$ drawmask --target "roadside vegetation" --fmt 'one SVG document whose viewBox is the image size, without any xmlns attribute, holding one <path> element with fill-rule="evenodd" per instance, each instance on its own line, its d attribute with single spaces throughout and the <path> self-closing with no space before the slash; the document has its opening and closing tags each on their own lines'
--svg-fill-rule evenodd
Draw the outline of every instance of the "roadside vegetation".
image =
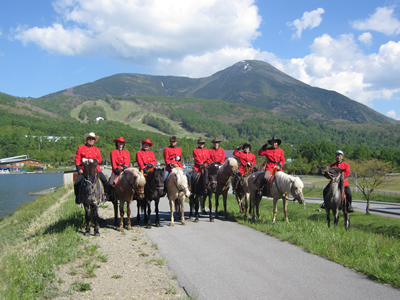
<svg viewBox="0 0 400 300">
<path fill-rule="evenodd" d="M 263 199 L 260 206 L 261 220 L 252 221 L 251 216 L 247 219 L 240 214 L 237 202 L 232 195 L 228 195 L 228 211 L 230 219 L 298 246 L 311 253 L 316 254 L 355 270 L 366 275 L 373 280 L 400 288 L 400 219 L 356 212 L 351 214 L 351 223 L 349 231 L 345 231 L 343 215 L 341 213 L 338 226 L 329 228 L 327 226 L 325 211 L 319 208 L 320 204 L 312 204 L 300 205 L 296 202 L 288 203 L 288 210 L 289 224 L 284 219 L 282 201 L 278 201 L 278 211 L 276 224 L 272 224 L 273 204 L 271 199 Z M 222 209 L 219 215 L 223 215 Z M 323 193 L 321 189 L 319 196 Z"/>
<path fill-rule="evenodd" d="M 88 274 L 89 278 L 97 266 L 108 259 L 98 252 L 96 247 L 87 245 L 87 240 L 78 230 L 83 227 L 84 211 L 73 202 L 72 192 L 62 204 L 58 205 L 62 196 L 68 191 L 64 188 L 58 188 L 55 192 L 20 206 L 14 213 L 0 221 L 0 270 L 0 299 L 36 299 L 51 298 L 57 296 L 69 296 L 58 294 L 58 286 L 62 283 L 56 276 L 56 270 L 61 265 L 80 258 L 83 262 L 79 270 L 72 270 L 71 272 Z M 71 287 L 68 293 L 75 290 L 82 291 L 90 289 L 90 285 L 77 281 Z M 46 211 L 45 219 L 38 218 Z"/>
</svg>

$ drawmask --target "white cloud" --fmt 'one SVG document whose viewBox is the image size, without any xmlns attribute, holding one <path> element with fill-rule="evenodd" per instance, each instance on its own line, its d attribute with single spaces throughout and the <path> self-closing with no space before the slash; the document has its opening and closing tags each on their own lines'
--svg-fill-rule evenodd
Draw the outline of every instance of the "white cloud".
<svg viewBox="0 0 400 300">
<path fill-rule="evenodd" d="M 372 43 L 372 37 L 371 33 L 367 32 L 366 32 L 362 34 L 358 37 L 358 39 L 359 41 L 366 45 L 371 45 Z"/>
<path fill-rule="evenodd" d="M 15 38 L 26 44 L 30 42 L 35 43 L 47 51 L 59 53 L 66 55 L 85 55 L 89 56 L 104 55 L 138 64 L 142 63 L 146 58 L 146 64 L 153 64 L 166 59 L 173 61 L 181 61 L 182 57 L 193 56 L 200 57 L 210 53 L 218 52 L 228 46 L 235 49 L 246 49 L 251 47 L 251 42 L 261 34 L 257 31 L 262 21 L 253 0 L 208 0 L 200 1 L 172 0 L 168 1 L 162 0 L 145 1 L 139 0 L 110 0 L 106 1 L 88 0 L 57 0 L 53 5 L 61 21 L 45 28 L 36 27 L 27 29 L 20 27 L 16 30 Z"/>
<path fill-rule="evenodd" d="M 396 114 L 398 113 L 394 112 L 396 111 L 392 109 L 393 110 L 388 111 L 386 114 L 387 116 L 397 120 L 400 120 L 400 116 Z"/>
<path fill-rule="evenodd" d="M 355 100 L 368 105 L 372 105 L 372 101 L 377 98 L 382 99 L 391 99 L 392 96 L 400 91 L 398 80 L 400 76 L 400 42 L 389 42 L 381 46 L 378 53 L 367 55 L 363 54 L 358 47 L 353 35 L 342 35 L 337 40 L 325 34 L 320 37 L 316 38 L 311 46 L 312 53 L 302 58 L 292 59 L 289 61 L 281 62 L 279 69 L 304 82 L 314 86 L 337 91 Z"/>
<path fill-rule="evenodd" d="M 354 21 L 352 24 L 354 29 L 363 30 L 372 30 L 383 33 L 389 35 L 400 34 L 400 21 L 393 16 L 394 9 L 391 7 L 377 7 L 376 12 L 367 19 Z"/>
<path fill-rule="evenodd" d="M 301 38 L 302 32 L 304 30 L 309 28 L 310 29 L 314 28 L 318 26 L 319 26 L 322 21 L 322 19 L 321 15 L 325 12 L 323 8 L 319 8 L 316 10 L 314 10 L 310 12 L 304 12 L 304 13 L 301 19 L 297 19 L 292 22 L 287 24 L 292 27 L 296 30 L 297 30 L 295 34 L 292 35 L 293 38 L 297 38 L 297 39 Z"/>
</svg>

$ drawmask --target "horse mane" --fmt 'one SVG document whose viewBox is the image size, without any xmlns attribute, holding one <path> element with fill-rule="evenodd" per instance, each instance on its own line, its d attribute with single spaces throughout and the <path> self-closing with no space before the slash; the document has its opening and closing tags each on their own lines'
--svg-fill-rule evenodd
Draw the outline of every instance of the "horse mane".
<svg viewBox="0 0 400 300">
<path fill-rule="evenodd" d="M 143 174 L 136 168 L 131 167 L 129 168 L 128 168 L 123 172 L 127 171 L 131 172 L 137 180 L 137 184 L 141 186 L 144 186 L 146 182 L 146 180 Z M 123 173 L 122 174 L 123 176 Z"/>
<path fill-rule="evenodd" d="M 233 171 L 233 172 L 237 172 L 238 170 L 238 164 L 236 159 L 232 157 L 230 157 L 226 159 L 220 170 L 221 171 L 228 167 L 229 166 L 231 166 Z"/>
<path fill-rule="evenodd" d="M 97 165 L 97 160 L 93 160 L 93 162 L 88 162 L 83 164 L 85 165 L 84 171 L 86 175 L 94 175 L 98 174 Z"/>
<path fill-rule="evenodd" d="M 295 186 L 300 188 L 302 189 L 304 188 L 304 184 L 300 179 L 299 177 L 292 176 L 285 173 L 281 171 L 275 173 L 276 180 L 279 180 L 279 189 L 282 191 L 286 191 L 287 195 L 291 195 L 291 191 L 292 181 Z"/>
</svg>

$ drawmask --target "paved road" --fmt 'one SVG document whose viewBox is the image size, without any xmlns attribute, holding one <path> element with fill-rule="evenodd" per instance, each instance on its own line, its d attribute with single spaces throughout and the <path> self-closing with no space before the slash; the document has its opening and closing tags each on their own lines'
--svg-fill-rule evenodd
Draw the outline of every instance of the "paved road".
<svg viewBox="0 0 400 300">
<path fill-rule="evenodd" d="M 400 291 L 391 287 L 373 282 L 364 276 L 354 271 L 320 257 L 306 252 L 300 248 L 255 230 L 223 218 L 212 223 L 205 217 L 201 218 L 199 223 L 194 223 L 188 219 L 188 226 L 183 226 L 177 221 L 174 227 L 168 227 L 169 215 L 169 207 L 167 199 L 163 198 L 160 202 L 161 222 L 163 227 L 146 230 L 147 235 L 158 248 L 161 254 L 168 262 L 169 266 L 177 276 L 179 284 L 185 288 L 189 295 L 196 299 L 336 299 L 400 299 Z"/>
</svg>

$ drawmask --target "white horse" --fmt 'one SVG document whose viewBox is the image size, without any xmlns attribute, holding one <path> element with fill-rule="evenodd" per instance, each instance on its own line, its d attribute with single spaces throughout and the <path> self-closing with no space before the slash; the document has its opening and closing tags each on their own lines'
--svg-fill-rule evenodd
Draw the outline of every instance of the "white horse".
<svg viewBox="0 0 400 300">
<path fill-rule="evenodd" d="M 284 213 L 286 221 L 289 222 L 287 214 L 287 201 L 291 194 L 301 205 L 305 202 L 304 196 L 302 192 L 304 185 L 300 178 L 289 175 L 280 171 L 275 173 L 274 179 L 268 189 L 268 194 L 266 194 L 266 187 L 264 188 L 264 192 L 263 196 L 265 196 L 273 198 L 273 224 L 276 220 L 277 208 L 277 202 L 279 198 L 283 200 Z M 264 174 L 264 172 L 258 172 L 251 174 L 248 180 L 248 185 L 250 193 L 250 200 L 253 219 L 255 220 L 255 208 L 257 211 L 257 217 L 260 218 L 259 209 L 259 205 L 262 197 L 258 194 L 257 187 L 255 181 L 260 174 Z"/>
<path fill-rule="evenodd" d="M 166 181 L 167 189 L 167 196 L 169 200 L 170 206 L 171 216 L 171 220 L 168 226 L 174 226 L 174 208 L 178 213 L 180 210 L 181 216 L 182 226 L 187 224 L 185 220 L 184 213 L 184 205 L 186 197 L 190 197 L 190 193 L 187 179 L 186 175 L 180 167 L 177 167 L 172 169 Z"/>
</svg>

